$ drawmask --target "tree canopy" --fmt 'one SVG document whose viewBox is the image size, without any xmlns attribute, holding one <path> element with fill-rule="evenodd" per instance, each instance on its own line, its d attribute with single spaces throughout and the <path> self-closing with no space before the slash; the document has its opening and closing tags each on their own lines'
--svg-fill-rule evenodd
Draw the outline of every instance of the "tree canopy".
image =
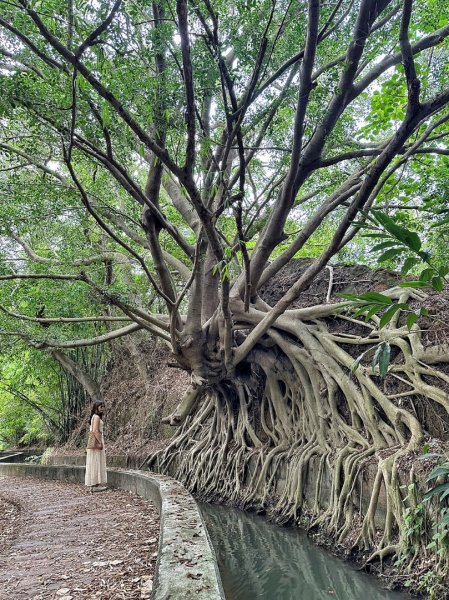
<svg viewBox="0 0 449 600">
<path fill-rule="evenodd" d="M 0 300 L 2 335 L 49 352 L 95 396 L 99 389 L 70 357 L 71 349 L 105 343 L 143 328 L 165 340 L 181 366 L 192 373 L 192 391 L 230 377 L 268 330 L 332 258 L 373 263 L 381 252 L 380 262 L 422 276 L 417 285 L 442 289 L 447 272 L 444 250 L 448 230 L 447 207 L 449 94 L 447 1 L 443 0 L 371 0 L 226 2 L 206 0 L 87 2 L 83 0 L 0 1 L 0 102 L 1 276 Z M 257 290 L 295 256 L 310 256 L 316 259 L 273 308 L 262 310 Z M 254 308 L 259 310 L 257 319 L 244 319 Z"/>
</svg>

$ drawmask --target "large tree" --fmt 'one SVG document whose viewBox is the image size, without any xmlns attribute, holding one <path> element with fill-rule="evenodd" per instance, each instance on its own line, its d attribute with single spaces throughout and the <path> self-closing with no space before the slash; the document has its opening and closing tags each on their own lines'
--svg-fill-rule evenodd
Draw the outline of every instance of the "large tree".
<svg viewBox="0 0 449 600">
<path fill-rule="evenodd" d="M 256 495 L 262 504 L 274 486 L 276 467 L 288 458 L 288 481 L 276 511 L 289 518 L 302 506 L 304 475 L 312 458 L 332 476 L 332 505 L 322 520 L 343 538 L 353 519 L 348 499 L 364 460 L 379 456 L 373 498 L 361 529 L 361 540 L 371 545 L 375 538 L 374 516 L 380 486 L 385 483 L 389 500 L 382 547 L 388 548 L 402 510 L 395 469 L 402 452 L 420 447 L 425 427 L 401 398 L 422 394 L 448 411 L 449 402 L 437 383 L 448 379 L 435 365 L 448 360 L 439 347 L 427 352 L 408 300 L 419 293 L 406 288 L 304 308 L 290 308 L 334 257 L 360 258 L 373 239 L 382 243 L 384 261 L 405 257 L 404 272 L 425 262 L 420 285 L 442 288 L 447 272 L 443 257 L 431 258 L 413 228 L 418 213 L 430 223 L 446 206 L 438 187 L 446 180 L 449 90 L 447 0 L 335 0 L 328 2 L 185 0 L 96 2 L 0 0 L 1 162 L 3 259 L 1 264 L 3 332 L 49 352 L 96 397 L 97 383 L 71 357 L 70 348 L 105 343 L 143 329 L 165 340 L 177 364 L 191 374 L 191 384 L 177 410 L 166 420 L 183 428 L 161 460 L 161 469 L 177 457 L 178 473 L 191 487 L 250 504 Z M 408 387 L 398 395 L 386 393 L 375 373 L 363 365 L 355 370 L 351 345 L 372 350 L 376 367 L 384 376 L 391 346 L 402 356 L 393 369 Z M 315 258 L 272 307 L 258 293 L 280 269 L 300 253 Z M 327 329 L 325 319 L 335 315 L 337 320 L 354 319 L 355 335 Z M 367 321 L 341 312 L 357 301 Z M 252 478 L 245 470 L 252 457 L 259 466 Z M 375 237 L 359 240 L 361 230 Z M 400 311 L 407 312 L 407 325 L 400 320 Z M 314 509 L 319 512 L 319 484 Z"/>
</svg>

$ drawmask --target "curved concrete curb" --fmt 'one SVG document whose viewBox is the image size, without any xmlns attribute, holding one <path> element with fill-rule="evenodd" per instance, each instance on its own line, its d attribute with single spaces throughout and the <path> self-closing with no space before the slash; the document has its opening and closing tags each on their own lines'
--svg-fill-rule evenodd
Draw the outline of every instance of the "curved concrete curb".
<svg viewBox="0 0 449 600">
<path fill-rule="evenodd" d="M 159 510 L 161 523 L 160 528 L 159 550 L 152 596 L 153 600 L 187 600 L 193 598 L 200 600 L 224 600 L 224 594 L 214 551 L 203 521 L 193 497 L 180 483 L 168 477 L 139 471 L 108 469 L 108 484 L 113 487 L 132 491 L 143 497 L 152 501 Z M 0 474 L 45 479 L 56 479 L 84 483 L 84 467 L 63 465 L 57 466 L 26 464 L 0 463 Z"/>
<path fill-rule="evenodd" d="M 0 455 L 0 462 L 12 463 L 18 461 L 22 461 L 24 457 L 23 458 L 23 453 L 19 452 L 15 453 L 8 454 L 2 455 Z"/>
</svg>

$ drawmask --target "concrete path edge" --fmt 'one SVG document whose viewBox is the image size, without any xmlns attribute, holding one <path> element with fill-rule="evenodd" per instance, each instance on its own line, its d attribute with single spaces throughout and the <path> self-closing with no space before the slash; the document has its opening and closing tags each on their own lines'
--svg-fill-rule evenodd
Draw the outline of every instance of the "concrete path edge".
<svg viewBox="0 0 449 600">
<path fill-rule="evenodd" d="M 116 469 L 108 469 L 108 486 L 116 488 L 125 489 L 153 502 L 160 514 L 160 531 L 158 555 L 152 595 L 152 600 L 186 600 L 193 598 L 200 600 L 225 600 L 215 553 L 201 515 L 194 499 L 184 486 L 172 478 L 143 471 Z M 0 462 L 0 474 L 84 483 L 84 467 L 64 465 L 52 466 L 48 465 L 9 463 Z"/>
</svg>

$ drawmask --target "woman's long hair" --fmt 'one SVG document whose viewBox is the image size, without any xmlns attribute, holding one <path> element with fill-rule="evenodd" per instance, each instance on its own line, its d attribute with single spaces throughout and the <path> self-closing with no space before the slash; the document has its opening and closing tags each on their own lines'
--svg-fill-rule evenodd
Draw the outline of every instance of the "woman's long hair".
<svg viewBox="0 0 449 600">
<path fill-rule="evenodd" d="M 98 412 L 98 408 L 101 406 L 105 406 L 105 402 L 100 400 L 98 400 L 93 403 L 89 420 L 89 424 L 91 423 L 92 419 L 93 416 L 96 415 L 100 416 L 101 419 L 102 417 Z"/>
</svg>

